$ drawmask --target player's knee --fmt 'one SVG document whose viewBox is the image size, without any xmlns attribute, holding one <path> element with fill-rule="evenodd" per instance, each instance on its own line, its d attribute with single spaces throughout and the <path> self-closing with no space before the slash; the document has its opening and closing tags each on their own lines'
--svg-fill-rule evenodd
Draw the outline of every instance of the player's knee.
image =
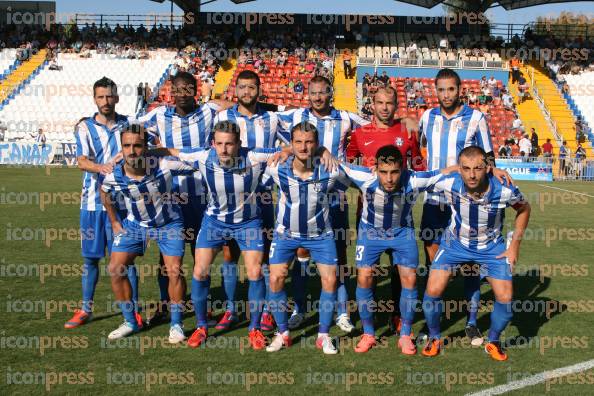
<svg viewBox="0 0 594 396">
<path fill-rule="evenodd" d="M 321 279 L 322 289 L 326 291 L 335 291 L 337 286 L 337 280 L 336 276 L 329 274 L 324 274 L 320 276 Z"/>
<path fill-rule="evenodd" d="M 111 277 L 116 278 L 123 278 L 126 274 L 126 267 L 122 263 L 118 263 L 113 261 L 111 261 L 108 266 L 108 272 Z"/>
<path fill-rule="evenodd" d="M 271 291 L 276 292 L 277 292 L 283 289 L 285 281 L 285 276 L 281 274 L 272 274 L 271 272 L 269 279 L 270 287 Z"/>
<path fill-rule="evenodd" d="M 357 285 L 362 288 L 368 288 L 372 287 L 373 281 L 373 277 L 371 272 L 364 271 L 360 271 L 357 275 Z"/>
<path fill-rule="evenodd" d="M 197 267 L 195 267 L 193 271 L 193 278 L 200 281 L 203 281 L 208 279 L 208 272 L 201 268 Z"/>
</svg>

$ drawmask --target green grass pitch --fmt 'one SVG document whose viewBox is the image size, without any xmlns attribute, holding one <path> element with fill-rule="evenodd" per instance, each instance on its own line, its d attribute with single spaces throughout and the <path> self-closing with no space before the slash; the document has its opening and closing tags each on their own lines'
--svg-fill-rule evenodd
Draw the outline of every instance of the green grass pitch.
<svg viewBox="0 0 594 396">
<path fill-rule="evenodd" d="M 81 172 L 75 169 L 1 168 L 0 173 L 0 319 L 0 394 L 39 394 L 49 391 L 54 394 L 229 394 L 248 391 L 253 394 L 423 394 L 463 394 L 480 390 L 555 368 L 574 364 L 594 358 L 594 285 L 593 281 L 594 233 L 594 185 L 587 183 L 552 183 L 546 185 L 585 194 L 579 195 L 526 182 L 518 183 L 533 207 L 527 239 L 522 244 L 518 274 L 514 279 L 515 298 L 523 303 L 504 334 L 510 358 L 507 362 L 492 362 L 481 348 L 473 348 L 462 342 L 464 313 L 456 310 L 442 320 L 443 335 L 455 340 L 436 358 L 402 356 L 396 346 L 397 339 L 388 331 L 386 314 L 376 314 L 377 335 L 382 337 L 378 347 L 363 355 L 352 352 L 361 326 L 356 312 L 352 316 L 358 328 L 352 339 L 333 327 L 331 335 L 339 337 L 341 353 L 336 356 L 325 356 L 313 346 L 317 329 L 315 313 L 310 313 L 305 327 L 293 332 L 294 346 L 275 355 L 247 348 L 245 315 L 238 326 L 222 336 L 213 330 L 207 347 L 196 349 L 167 346 L 168 325 L 155 326 L 118 343 L 106 342 L 106 335 L 121 323 L 121 315 L 109 306 L 113 301 L 109 280 L 103 273 L 97 286 L 95 320 L 87 326 L 65 331 L 63 324 L 80 298 L 80 243 L 77 238 L 79 205 L 70 199 L 80 192 Z M 518 390 L 514 394 L 544 393 L 571 395 L 593 394 L 594 370 Z M 156 278 L 151 274 L 140 280 L 140 298 L 147 301 L 158 298 Z M 446 292 L 446 300 L 463 301 L 462 279 L 454 279 Z M 137 260 L 138 267 L 153 268 L 157 260 L 154 243 L 144 257 Z M 385 277 L 378 282 L 376 298 L 389 299 L 389 280 Z M 215 300 L 223 298 L 217 270 L 213 275 L 211 294 Z M 488 304 L 479 314 L 479 326 L 486 333 L 489 323 Z M 319 280 L 311 278 L 307 293 L 317 298 Z M 493 296 L 488 285 L 483 285 L 481 299 L 488 302 Z M 193 329 L 194 317 L 191 313 L 184 318 L 185 330 Z M 418 313 L 413 328 L 416 334 L 421 329 L 424 317 Z M 240 283 L 238 299 L 246 298 L 247 283 Z M 191 256 L 187 254 L 184 263 L 187 279 L 191 268 Z M 354 300 L 355 276 L 349 283 L 349 297 Z M 354 246 L 349 246 L 349 265 L 354 265 Z M 419 224 L 421 204 L 415 206 L 415 221 Z M 512 225 L 513 213 L 508 209 L 507 226 Z M 354 224 L 354 205 L 351 205 L 351 224 Z M 424 286 L 420 280 L 420 297 Z"/>
</svg>

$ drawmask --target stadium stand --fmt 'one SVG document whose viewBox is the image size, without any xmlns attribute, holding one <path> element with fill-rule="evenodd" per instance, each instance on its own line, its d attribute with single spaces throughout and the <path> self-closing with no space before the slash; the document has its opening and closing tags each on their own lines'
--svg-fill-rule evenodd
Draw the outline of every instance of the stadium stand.
<svg viewBox="0 0 594 396">
<path fill-rule="evenodd" d="M 588 71 L 575 75 L 569 74 L 563 75 L 565 82 L 567 83 L 569 92 L 563 93 L 565 99 L 575 115 L 582 118 L 590 127 L 586 130 L 584 134 L 592 141 L 594 137 L 590 128 L 594 125 L 594 103 L 592 100 L 592 92 L 587 88 L 594 87 L 594 71 Z"/>
<path fill-rule="evenodd" d="M 59 54 L 57 59 L 62 71 L 51 70 L 47 67 L 33 79 L 29 85 L 7 105 L 0 111 L 0 116 L 7 125 L 7 139 L 15 140 L 25 137 L 27 132 L 36 131 L 41 127 L 49 140 L 68 142 L 74 139 L 72 132 L 74 126 L 79 119 L 97 111 L 92 99 L 91 87 L 95 81 L 107 75 L 118 84 L 120 97 L 118 113 L 131 115 L 135 114 L 136 88 L 139 82 L 148 82 L 154 88 L 169 68 L 175 57 L 175 52 L 163 51 L 151 51 L 149 59 L 117 59 L 110 55 L 98 54 L 92 50 L 91 58 L 83 58 L 66 54 Z"/>
</svg>

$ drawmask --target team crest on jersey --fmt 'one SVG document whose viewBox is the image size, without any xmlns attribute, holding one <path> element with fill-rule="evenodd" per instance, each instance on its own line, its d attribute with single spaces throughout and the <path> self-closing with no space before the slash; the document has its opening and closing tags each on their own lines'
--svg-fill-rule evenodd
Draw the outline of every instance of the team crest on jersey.
<svg viewBox="0 0 594 396">
<path fill-rule="evenodd" d="M 401 147 L 404 143 L 403 139 L 401 137 L 397 137 L 395 140 L 395 145 L 399 147 Z"/>
<path fill-rule="evenodd" d="M 259 127 L 264 128 L 265 124 L 265 121 L 262 119 L 256 119 L 254 123 L 255 125 L 255 126 Z"/>
<path fill-rule="evenodd" d="M 313 187 L 314 191 L 319 192 L 321 192 L 323 187 L 321 182 L 315 182 L 313 185 Z"/>
</svg>

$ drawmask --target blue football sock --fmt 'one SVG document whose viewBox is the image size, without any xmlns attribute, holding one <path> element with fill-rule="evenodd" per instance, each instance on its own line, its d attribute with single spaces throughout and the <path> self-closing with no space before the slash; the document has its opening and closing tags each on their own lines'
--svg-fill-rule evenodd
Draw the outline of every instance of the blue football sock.
<svg viewBox="0 0 594 396">
<path fill-rule="evenodd" d="M 226 309 L 234 313 L 235 311 L 235 295 L 236 287 L 238 280 L 237 267 L 237 263 L 233 262 L 223 261 L 221 268 L 221 274 L 223 281 L 223 286 L 226 298 Z"/>
<path fill-rule="evenodd" d="M 494 342 L 499 341 L 501 332 L 504 330 L 513 317 L 512 306 L 512 302 L 506 303 L 502 303 L 498 301 L 495 301 L 493 310 L 490 316 L 491 322 L 491 326 L 488 333 L 488 338 L 490 342 Z"/>
<path fill-rule="evenodd" d="M 282 333 L 288 330 L 288 317 L 287 294 L 284 289 L 278 292 L 269 291 L 269 308 L 275 320 L 279 330 Z"/>
<path fill-rule="evenodd" d="M 412 324 L 414 320 L 415 311 L 417 303 L 418 293 L 416 288 L 407 289 L 409 288 L 402 288 L 400 299 L 401 324 L 401 328 L 400 335 L 410 336 Z"/>
<path fill-rule="evenodd" d="M 132 296 L 132 300 L 135 306 L 135 312 L 139 312 L 138 299 L 138 286 L 139 278 L 138 280 L 137 270 L 133 262 L 132 264 L 127 267 L 127 274 L 131 287 Z"/>
<path fill-rule="evenodd" d="M 210 276 L 205 280 L 198 280 L 193 277 L 192 280 L 191 297 L 193 304 L 195 312 L 196 318 L 196 328 L 202 327 L 206 328 L 208 324 L 207 319 L 207 300 L 209 292 L 210 286 Z"/>
<path fill-rule="evenodd" d="M 295 303 L 294 311 L 304 314 L 306 312 L 305 305 L 305 299 L 308 276 L 309 258 L 297 258 L 294 263 L 291 274 L 293 294 Z"/>
<path fill-rule="evenodd" d="M 356 298 L 358 306 L 359 311 L 359 315 L 361 319 L 364 333 L 371 335 L 375 335 L 373 315 L 374 308 L 376 308 L 371 304 L 374 304 L 373 297 L 373 288 L 364 288 L 357 286 L 356 291 Z"/>
<path fill-rule="evenodd" d="M 260 329 L 260 324 L 261 316 L 265 298 L 266 290 L 265 282 L 262 276 L 259 280 L 249 280 L 248 297 L 250 320 L 249 330 L 256 329 Z"/>
<path fill-rule="evenodd" d="M 441 314 L 443 307 L 443 301 L 441 297 L 433 297 L 426 294 L 425 293 L 423 301 L 423 308 L 424 314 L 429 332 L 429 336 L 434 339 L 441 339 L 440 326 L 440 322 Z"/>
<path fill-rule="evenodd" d="M 332 323 L 332 319 L 337 298 L 337 292 L 328 292 L 321 289 L 319 304 L 319 333 L 329 333 L 330 327 Z"/>
<path fill-rule="evenodd" d="M 347 294 L 346 284 L 344 283 L 340 283 L 339 281 L 337 289 L 337 315 L 347 314 L 348 292 Z"/>
<path fill-rule="evenodd" d="M 170 312 L 171 318 L 170 322 L 171 326 L 176 325 L 182 325 L 183 313 L 184 305 L 181 303 L 171 303 L 170 306 Z"/>
<path fill-rule="evenodd" d="M 158 272 L 157 277 L 160 295 L 160 301 L 169 301 L 168 287 L 169 283 L 169 277 L 165 274 L 163 274 L 163 271 L 165 271 L 165 267 L 161 267 Z"/>
<path fill-rule="evenodd" d="M 477 322 L 477 318 L 480 301 L 480 278 L 477 274 L 477 276 L 464 276 L 464 290 L 465 296 L 468 306 L 467 321 L 467 325 L 472 325 L 476 326 Z"/>
<path fill-rule="evenodd" d="M 92 312 L 92 308 L 94 296 L 95 291 L 98 280 L 99 274 L 99 268 L 98 264 L 100 259 L 92 258 L 84 258 L 83 266 L 82 279 L 82 310 L 88 313 Z"/>
<path fill-rule="evenodd" d="M 121 310 L 124 317 L 125 321 L 132 325 L 134 329 L 137 329 L 137 325 L 135 315 L 134 309 L 134 305 L 132 301 L 120 301 L 119 304 Z"/>
<path fill-rule="evenodd" d="M 269 293 L 270 293 L 269 281 L 270 273 L 269 268 L 269 264 L 267 263 L 263 263 L 262 266 L 262 272 L 264 277 L 265 285 L 265 298 L 264 305 L 262 311 L 264 313 L 268 313 L 269 311 L 268 305 L 268 301 L 270 301 L 270 297 Z"/>
</svg>

